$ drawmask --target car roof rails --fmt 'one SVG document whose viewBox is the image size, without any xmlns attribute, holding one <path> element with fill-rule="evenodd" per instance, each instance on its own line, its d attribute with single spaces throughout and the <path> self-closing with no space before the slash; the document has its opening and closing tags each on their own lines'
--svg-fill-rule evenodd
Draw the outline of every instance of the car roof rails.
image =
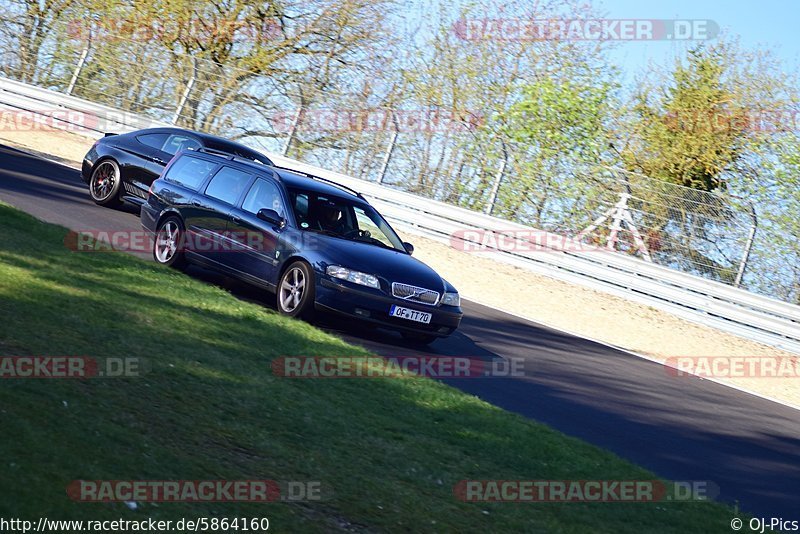
<svg viewBox="0 0 800 534">
<path fill-rule="evenodd" d="M 365 201 L 367 200 L 361 193 L 354 189 L 329 179 L 325 178 L 303 171 L 281 166 L 275 165 L 275 168 L 288 171 L 305 176 L 314 180 L 329 184 L 348 192 Z"/>
<path fill-rule="evenodd" d="M 263 163 L 256 160 L 236 155 L 222 150 L 214 149 L 206 147 L 202 147 L 196 150 L 198 152 L 206 153 L 219 156 L 224 157 L 229 160 L 241 162 L 246 163 L 255 163 L 263 166 L 270 167 Z M 193 150 L 192 148 L 187 150 Z"/>
<path fill-rule="evenodd" d="M 256 164 L 263 167 L 267 170 L 270 170 L 276 179 L 280 182 L 280 176 L 272 167 L 261 162 L 240 156 L 235 155 L 221 150 L 206 147 L 202 147 L 196 150 L 190 149 L 187 150 L 223 157 L 228 160 L 249 164 Z"/>
</svg>

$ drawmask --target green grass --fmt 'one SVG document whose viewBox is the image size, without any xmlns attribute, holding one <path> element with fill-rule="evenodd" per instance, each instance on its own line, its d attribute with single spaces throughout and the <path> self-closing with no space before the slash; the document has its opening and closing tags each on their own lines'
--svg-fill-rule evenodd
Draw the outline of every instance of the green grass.
<svg viewBox="0 0 800 534">
<path fill-rule="evenodd" d="M 275 530 L 459 531 L 644 532 L 728 531 L 732 510 L 715 503 L 536 504 L 464 503 L 453 497 L 453 485 L 461 479 L 653 479 L 654 475 L 607 452 L 505 411 L 430 379 L 290 380 L 272 375 L 270 360 L 285 355 L 363 355 L 367 353 L 299 321 L 288 320 L 263 307 L 238 300 L 221 289 L 121 253 L 72 253 L 62 244 L 66 231 L 0 204 L 0 356 L 69 355 L 148 358 L 152 368 L 144 377 L 120 379 L 0 380 L 0 517 L 79 519 L 215 517 L 268 517 Z M 322 502 L 249 504 L 144 503 L 134 512 L 120 503 L 77 503 L 66 497 L 66 486 L 73 479 L 234 479 L 319 480 L 332 491 L 332 497 Z"/>
</svg>

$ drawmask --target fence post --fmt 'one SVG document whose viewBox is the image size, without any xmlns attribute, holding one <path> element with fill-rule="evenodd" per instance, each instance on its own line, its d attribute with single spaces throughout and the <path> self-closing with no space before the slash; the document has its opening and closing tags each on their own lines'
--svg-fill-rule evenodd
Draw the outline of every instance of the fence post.
<svg viewBox="0 0 800 534">
<path fill-rule="evenodd" d="M 377 181 L 378 184 L 382 184 L 384 180 L 396 143 L 398 135 L 398 131 L 395 117 L 393 111 L 392 114 L 393 123 L 395 127 L 390 138 L 388 146 L 379 173 Z"/>
<path fill-rule="evenodd" d="M 302 101 L 295 116 L 280 155 L 287 156 L 291 143 L 293 139 L 303 111 L 303 106 Z"/>
<path fill-rule="evenodd" d="M 81 72 L 86 62 L 90 49 L 92 36 L 90 26 L 86 44 L 79 57 L 79 59 L 69 84 L 66 90 L 66 95 L 71 95 Z"/>
<path fill-rule="evenodd" d="M 745 249 L 734 284 L 734 287 L 740 287 L 749 259 L 757 229 L 758 220 L 754 208 L 750 204 L 751 216 L 753 220 L 745 247 Z"/>
<path fill-rule="evenodd" d="M 489 200 L 484 210 L 485 214 L 491 215 L 494 209 L 497 198 L 506 167 L 507 163 L 507 153 L 505 143 L 503 143 L 503 158 L 501 161 L 500 166 L 496 174 Z"/>
<path fill-rule="evenodd" d="M 193 69 L 192 74 L 182 95 L 178 105 L 171 121 L 174 126 L 178 121 L 188 99 L 190 93 L 196 80 L 197 68 L 197 63 L 195 59 L 193 59 Z"/>
</svg>

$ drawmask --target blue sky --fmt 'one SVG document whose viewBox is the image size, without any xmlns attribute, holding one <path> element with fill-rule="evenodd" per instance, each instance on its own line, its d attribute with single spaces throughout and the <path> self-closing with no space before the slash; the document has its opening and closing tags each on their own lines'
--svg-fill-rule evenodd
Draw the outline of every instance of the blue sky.
<svg viewBox="0 0 800 534">
<path fill-rule="evenodd" d="M 773 49 L 784 64 L 787 70 L 796 70 L 800 65 L 800 37 L 798 33 L 798 20 L 800 13 L 800 0 L 733 0 L 729 1 L 691 0 L 644 1 L 640 0 L 598 0 L 592 4 L 613 19 L 709 19 L 715 21 L 727 35 L 740 37 L 743 47 L 752 48 L 759 46 Z M 643 69 L 652 61 L 659 66 L 670 62 L 676 53 L 685 49 L 686 42 L 660 41 L 632 41 L 619 43 L 610 53 L 612 60 L 620 66 L 625 81 L 632 81 L 634 75 Z"/>
<path fill-rule="evenodd" d="M 712 20 L 718 25 L 722 34 L 731 37 L 739 37 L 742 47 L 746 49 L 764 48 L 771 49 L 782 62 L 786 71 L 793 72 L 800 69 L 800 24 L 800 0 L 587 0 L 581 5 L 592 6 L 600 17 L 615 19 Z M 622 84 L 628 84 L 634 81 L 637 74 L 642 73 L 649 63 L 670 68 L 676 55 L 683 56 L 687 46 L 700 41 L 666 41 L 614 41 L 609 52 L 609 59 L 620 67 Z M 455 21 L 463 7 L 470 5 L 472 0 L 406 0 L 395 23 L 420 30 L 416 37 L 421 44 L 436 27 L 439 21 L 437 15 L 439 5 L 443 5 Z M 529 0 L 532 9 L 538 0 Z M 507 10 L 506 17 L 513 18 L 513 14 Z M 505 0 L 496 0 L 499 7 Z"/>
</svg>

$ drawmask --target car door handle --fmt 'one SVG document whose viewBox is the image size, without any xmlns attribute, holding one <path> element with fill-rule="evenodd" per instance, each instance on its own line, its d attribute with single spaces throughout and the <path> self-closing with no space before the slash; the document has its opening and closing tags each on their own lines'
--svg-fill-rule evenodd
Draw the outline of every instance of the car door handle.
<svg viewBox="0 0 800 534">
<path fill-rule="evenodd" d="M 230 220 L 235 223 L 239 223 L 241 222 L 241 218 L 235 215 L 231 215 Z"/>
<path fill-rule="evenodd" d="M 192 200 L 191 203 L 194 206 L 198 207 L 202 207 L 202 203 L 198 200 Z"/>
</svg>

